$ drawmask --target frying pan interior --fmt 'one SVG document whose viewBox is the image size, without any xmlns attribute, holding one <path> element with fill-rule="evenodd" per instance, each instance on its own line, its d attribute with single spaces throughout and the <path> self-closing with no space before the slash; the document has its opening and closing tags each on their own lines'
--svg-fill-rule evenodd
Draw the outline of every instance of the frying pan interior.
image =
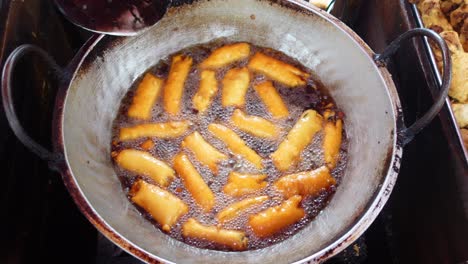
<svg viewBox="0 0 468 264">
<path fill-rule="evenodd" d="M 315 9 L 306 11 L 297 4 L 283 1 L 235 0 L 215 1 L 199 1 L 191 5 L 174 8 L 154 27 L 137 37 L 121 38 L 105 37 L 86 58 L 72 80 L 65 102 L 63 121 L 63 138 L 67 161 L 71 169 L 72 177 L 88 204 L 103 222 L 125 241 L 155 258 L 172 262 L 189 263 L 277 263 L 298 261 L 323 250 L 350 230 L 368 210 L 384 181 L 395 181 L 394 177 L 386 177 L 390 170 L 388 161 L 394 151 L 395 137 L 395 111 L 398 101 L 393 100 L 395 88 L 385 80 L 388 76 L 374 64 L 369 50 L 348 32 L 325 18 Z M 234 253 L 198 249 L 169 238 L 141 217 L 137 211 L 128 201 L 112 168 L 110 157 L 111 126 L 122 98 L 135 79 L 162 58 L 185 47 L 222 37 L 235 41 L 245 41 L 279 50 L 294 58 L 314 70 L 346 115 L 345 124 L 349 139 L 349 160 L 344 179 L 330 203 L 314 221 L 292 238 L 264 249 L 246 252 Z"/>
</svg>

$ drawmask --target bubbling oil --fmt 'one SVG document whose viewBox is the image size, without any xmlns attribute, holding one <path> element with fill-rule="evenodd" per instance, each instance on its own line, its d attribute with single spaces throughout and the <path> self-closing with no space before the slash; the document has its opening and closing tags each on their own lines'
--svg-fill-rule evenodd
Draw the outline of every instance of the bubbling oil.
<svg viewBox="0 0 468 264">
<path fill-rule="evenodd" d="M 144 150 L 140 145 L 148 139 L 144 138 L 126 142 L 119 142 L 118 136 L 120 128 L 151 122 L 158 123 L 179 120 L 189 120 L 192 124 L 189 130 L 179 138 L 167 140 L 168 139 L 151 138 L 155 146 L 148 151 L 154 156 L 172 166 L 174 156 L 183 150 L 215 195 L 216 205 L 209 213 L 203 212 L 178 177 L 167 187 L 168 191 L 176 195 L 188 205 L 190 209 L 171 229 L 167 235 L 196 247 L 229 251 L 229 248 L 201 240 L 182 237 L 182 225 L 191 217 L 206 225 L 220 225 L 216 219 L 216 214 L 229 205 L 246 198 L 268 195 L 270 200 L 244 211 L 233 220 L 223 224 L 223 228 L 245 231 L 249 241 L 247 250 L 262 248 L 284 240 L 292 236 L 311 221 L 327 204 L 344 174 L 347 156 L 347 142 L 344 129 L 339 163 L 332 173 L 338 184 L 322 192 L 318 197 L 305 197 L 300 204 L 307 215 L 297 223 L 266 239 L 259 239 L 248 226 L 249 216 L 281 203 L 285 200 L 271 186 L 278 178 L 287 174 L 314 169 L 324 165 L 321 145 L 323 136 L 319 131 L 311 143 L 302 153 L 301 162 L 293 169 L 285 173 L 277 170 L 269 156 L 274 152 L 304 111 L 311 108 L 321 113 L 332 104 L 335 111 L 339 111 L 319 80 L 313 73 L 295 60 L 278 51 L 267 48 L 251 45 L 251 55 L 258 51 L 292 65 L 311 74 L 306 86 L 291 89 L 277 82 L 273 82 L 287 106 L 290 114 L 288 118 L 282 120 L 274 119 L 251 87 L 267 79 L 263 76 L 254 74 L 247 92 L 244 110 L 247 114 L 264 117 L 282 128 L 280 136 L 275 140 L 260 139 L 241 131 L 231 124 L 230 118 L 235 108 L 221 106 L 221 80 L 229 69 L 247 66 L 248 58 L 217 70 L 218 90 L 209 109 L 204 114 L 198 114 L 192 106 L 192 98 L 200 86 L 200 70 L 195 66 L 206 59 L 213 50 L 230 43 L 223 39 L 191 47 L 170 55 L 147 71 L 163 79 L 168 75 L 172 56 L 182 54 L 189 56 L 193 59 L 193 64 L 185 85 L 180 114 L 172 117 L 164 111 L 161 95 L 153 107 L 151 121 L 136 120 L 128 117 L 127 112 L 135 91 L 142 78 L 137 79 L 123 100 L 113 125 L 112 138 L 112 151 L 118 151 L 129 148 Z M 260 171 L 244 159 L 235 155 L 219 140 L 209 133 L 207 128 L 210 123 L 223 124 L 233 130 L 254 150 L 263 158 L 264 169 Z M 229 159 L 218 164 L 218 174 L 214 175 L 207 167 L 202 165 L 190 151 L 184 151 L 181 147 L 182 139 L 197 130 L 206 141 L 223 153 L 228 154 Z M 223 188 L 227 182 L 229 173 L 233 171 L 243 173 L 266 174 L 268 185 L 266 189 L 236 199 L 223 193 Z M 152 179 L 126 171 L 114 164 L 115 170 L 121 181 L 126 194 L 136 180 L 142 178 L 148 182 L 156 184 Z M 148 213 L 136 206 L 144 217 L 160 228 Z"/>
</svg>

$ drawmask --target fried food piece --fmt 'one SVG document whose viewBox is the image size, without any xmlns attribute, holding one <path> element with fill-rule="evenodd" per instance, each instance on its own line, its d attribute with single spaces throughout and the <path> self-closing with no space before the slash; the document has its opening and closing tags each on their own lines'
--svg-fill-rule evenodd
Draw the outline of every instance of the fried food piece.
<svg viewBox="0 0 468 264">
<path fill-rule="evenodd" d="M 209 70 L 205 70 L 201 72 L 200 88 L 194 96 L 192 100 L 194 109 L 198 110 L 200 114 L 204 112 L 208 109 L 212 102 L 213 98 L 216 94 L 218 89 L 218 86 L 214 71 Z"/>
<path fill-rule="evenodd" d="M 459 7 L 461 3 L 457 3 L 455 2 L 460 2 L 460 0 L 455 1 L 449 0 L 442 0 L 440 3 L 441 9 L 444 14 L 446 17 L 450 17 L 450 14 L 451 12 Z"/>
<path fill-rule="evenodd" d="M 289 64 L 283 62 L 274 58 L 270 57 L 259 52 L 257 52 L 252 58 L 248 64 L 248 68 L 253 71 L 263 74 L 270 78 L 290 87 L 294 87 L 306 84 L 306 81 L 311 75 Z"/>
<path fill-rule="evenodd" d="M 268 176 L 265 174 L 243 174 L 232 171 L 229 175 L 227 184 L 224 186 L 223 191 L 225 194 L 236 197 L 245 196 L 243 195 L 254 193 L 263 189 L 267 186 L 267 182 L 265 180 Z"/>
<path fill-rule="evenodd" d="M 467 52 L 468 52 L 468 18 L 466 18 L 463 25 L 460 30 L 460 41 L 463 46 L 464 51 Z"/>
<path fill-rule="evenodd" d="M 326 110 L 324 113 L 324 117 L 325 121 L 324 130 L 323 149 L 325 162 L 328 168 L 331 169 L 335 168 L 339 157 L 339 152 L 341 144 L 342 138 L 342 120 L 337 118 L 334 112 L 330 110 Z"/>
<path fill-rule="evenodd" d="M 129 193 L 132 201 L 151 215 L 154 220 L 160 224 L 163 231 L 170 232 L 171 227 L 178 221 L 178 219 L 187 213 L 189 209 L 185 203 L 177 197 L 169 192 L 154 185 L 148 183 L 140 179 L 133 184 Z"/>
<path fill-rule="evenodd" d="M 269 197 L 267 196 L 259 196 L 252 198 L 248 198 L 230 205 L 229 206 L 225 208 L 217 214 L 217 220 L 221 223 L 227 222 L 234 219 L 239 216 L 242 212 L 250 208 L 261 204 L 269 199 Z"/>
<path fill-rule="evenodd" d="M 287 107 L 278 92 L 273 85 L 272 81 L 266 81 L 261 83 L 253 86 L 254 88 L 260 98 L 266 107 L 273 117 L 278 118 L 284 118 L 289 116 L 289 112 Z"/>
<path fill-rule="evenodd" d="M 154 148 L 155 144 L 154 143 L 151 139 L 149 139 L 145 141 L 139 146 L 145 150 L 149 151 L 150 150 L 153 148 Z"/>
<path fill-rule="evenodd" d="M 171 66 L 167 80 L 164 89 L 164 108 L 166 112 L 172 115 L 177 115 L 180 110 L 180 106 L 184 88 L 184 85 L 190 71 L 193 61 L 191 57 L 181 55 L 177 55 L 173 57 Z"/>
<path fill-rule="evenodd" d="M 185 154 L 179 153 L 174 159 L 174 168 L 181 177 L 185 187 L 191 194 L 194 199 L 197 203 L 205 212 L 209 212 L 215 204 L 215 197 L 213 193 L 209 187 L 205 182 L 201 176 Z"/>
<path fill-rule="evenodd" d="M 250 74 L 247 68 L 235 68 L 228 71 L 225 75 L 222 81 L 223 88 L 222 95 L 222 105 L 225 107 L 233 106 L 238 107 L 243 107 L 245 104 L 245 96 L 249 86 L 250 80 Z"/>
<path fill-rule="evenodd" d="M 263 169 L 262 159 L 255 151 L 248 147 L 246 143 L 232 130 L 222 125 L 218 124 L 209 124 L 208 129 L 215 137 L 224 142 L 231 151 L 235 154 L 239 155 L 243 157 L 254 165 L 259 169 Z"/>
<path fill-rule="evenodd" d="M 208 58 L 203 61 L 200 65 L 201 68 L 206 68 L 215 69 L 220 68 L 237 61 L 245 59 L 250 55 L 250 45 L 247 43 L 235 43 L 237 44 L 226 45 L 219 48 L 213 51 Z"/>
<path fill-rule="evenodd" d="M 178 137 L 184 134 L 189 128 L 191 124 L 189 121 L 171 121 L 173 122 L 161 123 L 156 123 L 142 124 L 131 127 L 123 127 L 120 129 L 119 138 L 122 141 L 132 140 L 144 137 L 156 137 L 165 139 Z"/>
<path fill-rule="evenodd" d="M 468 17 L 468 1 L 466 1 L 467 3 L 465 3 L 461 4 L 458 8 L 450 13 L 450 22 L 454 29 L 458 31 L 463 25 L 464 22 Z"/>
<path fill-rule="evenodd" d="M 425 26 L 439 33 L 445 31 L 449 31 L 453 30 L 453 28 L 447 19 L 444 15 L 441 9 L 440 2 L 439 0 L 423 0 L 419 2 L 418 7 L 421 13 L 421 17 Z"/>
<path fill-rule="evenodd" d="M 300 203 L 303 197 L 296 195 L 287 200 L 281 204 L 277 206 L 269 208 L 249 218 L 249 225 L 252 229 L 256 236 L 263 238 L 268 237 L 299 221 L 305 216 L 305 211 L 300 207 Z"/>
<path fill-rule="evenodd" d="M 455 116 L 455 118 L 459 127 L 462 128 L 468 127 L 468 104 L 461 104 L 455 103 L 451 105 Z"/>
<path fill-rule="evenodd" d="M 139 85 L 136 91 L 131 104 L 129 108 L 127 113 L 129 117 L 141 119 L 146 120 L 151 117 L 151 110 L 159 95 L 164 81 L 150 73 L 147 73 Z"/>
<path fill-rule="evenodd" d="M 209 241 L 217 244 L 225 246 L 233 250 L 239 251 L 247 248 L 248 243 L 248 239 L 244 232 L 235 230 L 222 229 L 215 226 L 207 226 L 203 225 L 194 219 L 190 218 L 183 224 L 182 229 L 182 236 L 187 237 Z"/>
<path fill-rule="evenodd" d="M 284 197 L 291 197 L 295 195 L 308 196 L 315 196 L 319 194 L 322 190 L 327 189 L 336 184 L 336 180 L 332 177 L 329 170 L 325 165 L 319 168 L 314 170 L 297 173 L 284 176 L 279 179 L 274 183 L 274 187 L 283 194 Z"/>
<path fill-rule="evenodd" d="M 182 147 L 189 149 L 202 164 L 206 166 L 216 175 L 218 171 L 218 165 L 221 161 L 229 159 L 226 155 L 222 153 L 208 143 L 204 139 L 198 132 L 195 132 L 185 138 L 182 142 Z"/>
<path fill-rule="evenodd" d="M 460 130 L 463 141 L 466 149 L 468 149 L 468 129 L 462 129 Z"/>
<path fill-rule="evenodd" d="M 263 118 L 256 116 L 249 116 L 239 109 L 236 109 L 231 117 L 231 121 L 236 127 L 245 132 L 257 137 L 269 139 L 274 139 L 279 135 L 279 130 L 277 126 L 271 122 Z"/>
<path fill-rule="evenodd" d="M 315 134 L 322 129 L 322 117 L 314 110 L 306 110 L 301 116 L 285 138 L 283 142 L 281 142 L 278 148 L 271 156 L 274 164 L 281 171 L 285 171 L 299 162 L 301 153 L 311 142 Z"/>
<path fill-rule="evenodd" d="M 149 177 L 156 182 L 159 186 L 163 187 L 167 187 L 175 177 L 175 173 L 173 169 L 165 163 L 153 157 L 150 153 L 133 149 L 126 149 L 121 151 L 115 156 L 115 160 L 118 165 L 122 168 L 131 172 Z"/>
</svg>

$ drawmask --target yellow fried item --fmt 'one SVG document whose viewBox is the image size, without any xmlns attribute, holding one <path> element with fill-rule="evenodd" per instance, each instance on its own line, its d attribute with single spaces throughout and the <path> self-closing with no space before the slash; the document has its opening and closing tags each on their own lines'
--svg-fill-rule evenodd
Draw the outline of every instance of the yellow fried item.
<svg viewBox="0 0 468 264">
<path fill-rule="evenodd" d="M 421 13 L 421 17 L 425 26 L 439 33 L 445 31 L 449 31 L 453 30 L 452 26 L 442 12 L 440 4 L 440 0 L 423 0 L 419 2 L 418 7 Z"/>
<path fill-rule="evenodd" d="M 213 69 L 220 68 L 227 65 L 240 60 L 245 59 L 250 55 L 250 45 L 246 43 L 235 43 L 237 44 L 226 45 L 219 48 L 213 51 L 208 58 L 203 61 L 200 65 L 200 67 Z"/>
<path fill-rule="evenodd" d="M 298 195 L 295 195 L 284 202 L 280 205 L 273 207 L 267 209 L 257 214 L 250 217 L 248 223 L 257 237 L 264 238 L 270 236 L 297 222 L 302 219 L 305 215 L 305 211 L 300 207 L 300 203 L 302 199 L 302 197 Z"/>
<path fill-rule="evenodd" d="M 169 192 L 154 185 L 148 183 L 142 180 L 137 180 L 133 185 L 129 193 L 132 201 L 151 215 L 154 220 L 160 224 L 163 231 L 170 232 L 171 227 L 178 221 L 178 219 L 187 213 L 189 209 L 185 203 L 177 197 Z"/>
<path fill-rule="evenodd" d="M 257 205 L 259 205 L 268 200 L 268 196 L 259 196 L 257 197 L 251 198 L 247 198 L 243 200 L 230 205 L 229 206 L 225 208 L 217 214 L 217 220 L 221 223 L 227 222 L 234 219 L 239 216 L 242 212 L 248 209 Z"/>
<path fill-rule="evenodd" d="M 231 121 L 236 127 L 245 132 L 257 137 L 269 139 L 273 139 L 277 137 L 279 133 L 279 129 L 276 125 L 269 121 L 263 118 L 256 116 L 249 116 L 245 114 L 242 110 L 236 109 L 231 117 Z"/>
<path fill-rule="evenodd" d="M 245 96 L 249 86 L 250 80 L 250 74 L 247 68 L 235 68 L 228 71 L 225 75 L 222 81 L 223 88 L 222 95 L 222 105 L 225 107 L 231 106 L 242 107 L 245 105 Z"/>
<path fill-rule="evenodd" d="M 238 251 L 246 249 L 248 244 L 248 239 L 244 232 L 235 230 L 222 229 L 215 226 L 207 226 L 203 225 L 194 219 L 190 218 L 183 224 L 182 229 L 182 235 L 185 237 L 200 239 L 222 245 L 234 250 Z"/>
<path fill-rule="evenodd" d="M 222 153 L 208 143 L 204 139 L 198 132 L 195 132 L 185 138 L 182 142 L 182 147 L 189 149 L 202 164 L 206 166 L 216 175 L 218 171 L 218 165 L 221 161 L 229 159 L 226 155 Z"/>
<path fill-rule="evenodd" d="M 208 129 L 215 137 L 224 142 L 231 151 L 235 154 L 239 155 L 243 157 L 254 165 L 259 169 L 263 169 L 262 159 L 256 152 L 246 145 L 246 144 L 235 132 L 228 128 L 222 125 L 218 124 L 209 124 Z"/>
<path fill-rule="evenodd" d="M 317 169 L 284 176 L 279 179 L 274 183 L 274 187 L 283 194 L 284 197 L 291 197 L 295 195 L 309 196 L 316 196 L 324 189 L 330 188 L 331 186 L 336 184 L 336 180 L 332 177 L 329 170 L 325 165 Z"/>
<path fill-rule="evenodd" d="M 164 162 L 157 159 L 147 152 L 133 149 L 126 149 L 121 151 L 116 155 L 115 160 L 118 165 L 122 168 L 131 172 L 149 177 L 162 187 L 167 187 L 175 177 L 175 173 L 173 169 Z"/>
<path fill-rule="evenodd" d="M 146 120 L 151 117 L 151 112 L 152 108 L 158 97 L 161 89 L 163 85 L 163 80 L 155 76 L 150 73 L 147 73 L 139 85 L 136 91 L 131 104 L 129 108 L 127 113 L 129 117 L 141 119 Z"/>
<path fill-rule="evenodd" d="M 468 127 L 468 104 L 461 104 L 453 103 L 452 106 L 453 112 L 458 125 L 461 128 Z"/>
<path fill-rule="evenodd" d="M 179 113 L 184 87 L 185 82 L 187 78 L 191 68 L 193 60 L 189 56 L 177 55 L 173 57 L 171 66 L 166 83 L 164 89 L 164 108 L 166 112 L 172 115 L 176 115 Z"/>
<path fill-rule="evenodd" d="M 306 110 L 301 116 L 285 138 L 283 142 L 281 142 L 278 148 L 271 156 L 274 164 L 281 171 L 286 171 L 291 167 L 296 165 L 300 159 L 300 154 L 311 142 L 315 134 L 322 129 L 322 117 L 314 110 Z"/>
<path fill-rule="evenodd" d="M 461 4 L 458 8 L 450 13 L 450 22 L 454 29 L 459 30 L 463 25 L 463 24 L 468 17 L 468 0 L 467 3 L 465 3 Z"/>
<path fill-rule="evenodd" d="M 155 144 L 154 143 L 151 139 L 149 139 L 145 141 L 139 146 L 145 150 L 149 151 L 150 150 L 153 148 L 154 148 Z"/>
<path fill-rule="evenodd" d="M 200 88 L 199 89 L 192 99 L 193 107 L 201 113 L 205 112 L 209 107 L 218 89 L 218 86 L 214 71 L 209 70 L 205 70 L 201 72 Z"/>
<path fill-rule="evenodd" d="M 185 187 L 189 191 L 196 202 L 205 212 L 209 212 L 215 204 L 215 198 L 214 194 L 193 165 L 185 154 L 179 153 L 174 159 L 174 168 L 181 177 Z"/>
<path fill-rule="evenodd" d="M 173 122 L 161 123 L 156 123 L 142 124 L 131 127 L 124 127 L 120 129 L 119 138 L 122 141 L 132 140 L 144 137 L 156 137 L 165 139 L 178 137 L 184 134 L 189 128 L 191 124 L 189 121 L 171 121 Z"/>
<path fill-rule="evenodd" d="M 333 169 L 336 165 L 339 157 L 339 152 L 342 140 L 342 128 L 343 124 L 341 119 L 336 118 L 334 112 L 330 110 L 326 110 L 324 113 L 324 117 L 325 121 L 324 130 L 323 149 L 325 162 L 329 169 Z"/>
<path fill-rule="evenodd" d="M 263 189 L 267 186 L 267 182 L 265 180 L 268 176 L 265 174 L 243 174 L 236 172 L 231 172 L 229 175 L 227 184 L 224 186 L 223 191 L 226 194 L 231 196 L 238 197 L 248 194 L 254 193 Z"/>
<path fill-rule="evenodd" d="M 270 78 L 290 87 L 294 87 L 306 84 L 306 81 L 309 77 L 311 75 L 289 64 L 283 62 L 274 58 L 270 57 L 259 52 L 257 52 L 252 58 L 248 64 L 248 68 L 253 71 L 263 74 Z"/>
<path fill-rule="evenodd" d="M 278 118 L 284 118 L 289 116 L 289 112 L 287 107 L 278 92 L 273 85 L 272 81 L 266 81 L 254 86 L 254 88 L 260 98 L 267 108 L 270 113 L 271 113 L 273 117 Z"/>
<path fill-rule="evenodd" d="M 460 30 L 460 41 L 463 46 L 464 51 L 467 52 L 468 52 L 468 18 L 466 18 L 463 24 L 463 25 Z"/>
</svg>

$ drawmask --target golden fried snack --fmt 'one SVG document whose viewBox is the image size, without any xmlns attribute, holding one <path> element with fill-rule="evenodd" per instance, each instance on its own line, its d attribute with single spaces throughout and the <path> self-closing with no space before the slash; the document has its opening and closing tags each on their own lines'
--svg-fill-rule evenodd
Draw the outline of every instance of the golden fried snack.
<svg viewBox="0 0 468 264">
<path fill-rule="evenodd" d="M 267 186 L 267 182 L 265 180 L 268 176 L 265 174 L 243 174 L 232 171 L 229 175 L 227 184 L 224 186 L 223 191 L 226 194 L 231 196 L 238 197 L 248 194 L 254 193 L 263 189 Z"/>
<path fill-rule="evenodd" d="M 150 73 L 147 73 L 139 85 L 136 91 L 131 104 L 129 108 L 127 113 L 129 117 L 141 119 L 146 120 L 151 117 L 151 112 L 152 108 L 158 97 L 164 81 Z"/>
<path fill-rule="evenodd" d="M 273 207 L 267 209 L 257 214 L 250 217 L 248 222 L 256 236 L 262 238 L 270 236 L 295 223 L 302 219 L 305 215 L 305 211 L 300 207 L 300 203 L 302 199 L 302 197 L 298 195 L 295 195 L 284 202 L 280 205 Z"/>
<path fill-rule="evenodd" d="M 189 149 L 202 164 L 206 166 L 216 175 L 218 171 L 218 165 L 221 161 L 229 159 L 226 155 L 220 152 L 215 148 L 208 143 L 204 139 L 198 132 L 195 132 L 185 138 L 182 142 L 182 147 Z"/>
<path fill-rule="evenodd" d="M 440 3 L 441 9 L 444 14 L 446 17 L 450 17 L 450 14 L 451 12 L 459 7 L 461 3 L 457 3 L 457 2 L 461 2 L 461 0 L 454 0 L 456 1 L 448 0 L 442 0 Z"/>
<path fill-rule="evenodd" d="M 218 124 L 209 124 L 208 129 L 215 137 L 224 142 L 227 146 L 233 153 L 241 156 L 253 164 L 256 168 L 261 169 L 263 168 L 262 159 L 255 151 L 248 147 L 244 141 L 232 130 L 222 125 Z"/>
<path fill-rule="evenodd" d="M 418 7 L 421 13 L 421 17 L 425 26 L 439 33 L 445 31 L 449 31 L 453 30 L 451 25 L 444 15 L 441 9 L 440 2 L 439 0 L 423 0 L 418 3 Z"/>
<path fill-rule="evenodd" d="M 132 140 L 144 137 L 155 137 L 167 139 L 168 138 L 175 138 L 180 136 L 184 134 L 189 128 L 191 124 L 189 121 L 171 121 L 173 122 L 161 123 L 156 123 L 142 124 L 131 127 L 124 127 L 120 129 L 119 138 L 121 141 Z"/>
<path fill-rule="evenodd" d="M 155 145 L 154 142 L 150 139 L 149 139 L 145 141 L 139 146 L 143 149 L 148 151 L 152 149 L 152 147 L 153 149 Z"/>
<path fill-rule="evenodd" d="M 458 31 L 463 25 L 465 21 L 468 17 L 468 0 L 467 3 L 465 3 L 461 4 L 458 8 L 450 13 L 450 22 L 454 29 L 455 29 Z"/>
<path fill-rule="evenodd" d="M 223 88 L 222 95 L 222 106 L 226 107 L 230 106 L 243 107 L 245 103 L 245 96 L 249 86 L 250 80 L 250 74 L 247 68 L 235 68 L 228 71 L 225 75 L 222 81 Z"/>
<path fill-rule="evenodd" d="M 248 243 L 248 239 L 244 232 L 235 230 L 222 229 L 215 226 L 206 226 L 201 224 L 194 219 L 190 218 L 183 224 L 182 229 L 182 236 L 187 237 L 209 241 L 217 244 L 225 246 L 233 250 L 246 250 Z"/>
<path fill-rule="evenodd" d="M 266 81 L 254 86 L 254 88 L 260 98 L 267 108 L 270 113 L 271 113 L 273 117 L 278 118 L 284 118 L 289 116 L 289 112 L 287 107 L 278 92 L 273 85 L 272 81 Z"/>
<path fill-rule="evenodd" d="M 267 196 L 260 196 L 252 198 L 247 198 L 243 200 L 230 205 L 229 206 L 225 208 L 217 214 L 217 220 L 221 223 L 227 222 L 234 219 L 238 216 L 244 211 L 248 209 L 257 205 L 259 205 L 268 200 L 270 198 Z"/>
<path fill-rule="evenodd" d="M 318 195 L 323 189 L 327 189 L 336 184 L 336 180 L 332 177 L 329 170 L 325 165 L 317 169 L 284 176 L 279 179 L 274 183 L 274 187 L 283 194 L 284 197 L 291 197 L 295 195 L 310 196 L 308 195 L 314 196 Z"/>
<path fill-rule="evenodd" d="M 184 85 L 190 71 L 193 61 L 191 57 L 181 55 L 177 55 L 173 57 L 171 66 L 164 89 L 164 108 L 166 112 L 173 115 L 177 115 L 180 110 L 180 106 L 184 88 Z"/>
<path fill-rule="evenodd" d="M 148 183 L 142 180 L 137 180 L 133 185 L 129 193 L 132 201 L 151 215 L 154 220 L 160 224 L 163 231 L 169 232 L 171 228 L 178 220 L 181 217 L 187 213 L 189 209 L 185 203 L 177 197 L 169 192 L 154 185 Z"/>
<path fill-rule="evenodd" d="M 201 72 L 200 88 L 194 96 L 192 100 L 194 109 L 195 109 L 202 113 L 206 111 L 210 105 L 218 89 L 218 86 L 214 71 L 209 70 L 205 70 Z"/>
<path fill-rule="evenodd" d="M 122 168 L 131 172 L 149 177 L 162 187 L 167 187 L 175 177 L 175 173 L 173 169 L 165 163 L 153 157 L 150 153 L 133 149 L 126 149 L 119 152 L 114 158 L 117 164 Z"/>
<path fill-rule="evenodd" d="M 200 65 L 201 68 L 208 68 L 213 69 L 220 68 L 232 63 L 240 60 L 245 59 L 250 55 L 250 45 L 246 43 L 238 43 L 230 45 L 225 45 L 213 51 L 208 58 L 203 61 Z"/>
<path fill-rule="evenodd" d="M 278 149 L 271 155 L 274 165 L 281 171 L 285 171 L 297 164 L 300 159 L 300 154 L 311 142 L 315 134 L 322 129 L 322 117 L 314 110 L 306 110 L 299 119 L 290 131 L 284 141 L 280 143 Z"/>
<path fill-rule="evenodd" d="M 270 57 L 259 52 L 257 52 L 252 58 L 248 64 L 248 68 L 253 71 L 263 74 L 272 79 L 291 87 L 294 87 L 306 84 L 306 81 L 311 75 L 289 64 L 283 62 L 274 58 Z"/>
<path fill-rule="evenodd" d="M 197 203 L 205 212 L 209 212 L 215 204 L 215 197 L 213 193 L 209 187 L 205 182 L 201 176 L 185 154 L 179 153 L 174 159 L 174 168 L 181 177 L 185 187 L 191 194 L 194 199 Z"/>
<path fill-rule="evenodd" d="M 452 104 L 452 107 L 457 123 L 460 128 L 468 127 L 468 104 L 459 104 L 456 103 Z"/>
<path fill-rule="evenodd" d="M 269 121 L 263 118 L 256 116 L 249 116 L 245 114 L 242 110 L 236 109 L 231 117 L 231 121 L 236 127 L 245 132 L 257 137 L 269 139 L 273 139 L 277 137 L 279 133 L 279 129 L 276 125 Z"/>
<path fill-rule="evenodd" d="M 334 112 L 330 110 L 326 110 L 324 113 L 325 124 L 324 127 L 324 133 L 323 144 L 324 158 L 325 162 L 329 169 L 335 168 L 337 162 L 339 157 L 339 152 L 341 144 L 342 138 L 342 120 L 337 118 Z"/>
<path fill-rule="evenodd" d="M 464 51 L 467 52 L 468 52 L 468 18 L 466 18 L 463 24 L 463 25 L 460 30 L 460 41 L 463 46 Z"/>
</svg>

